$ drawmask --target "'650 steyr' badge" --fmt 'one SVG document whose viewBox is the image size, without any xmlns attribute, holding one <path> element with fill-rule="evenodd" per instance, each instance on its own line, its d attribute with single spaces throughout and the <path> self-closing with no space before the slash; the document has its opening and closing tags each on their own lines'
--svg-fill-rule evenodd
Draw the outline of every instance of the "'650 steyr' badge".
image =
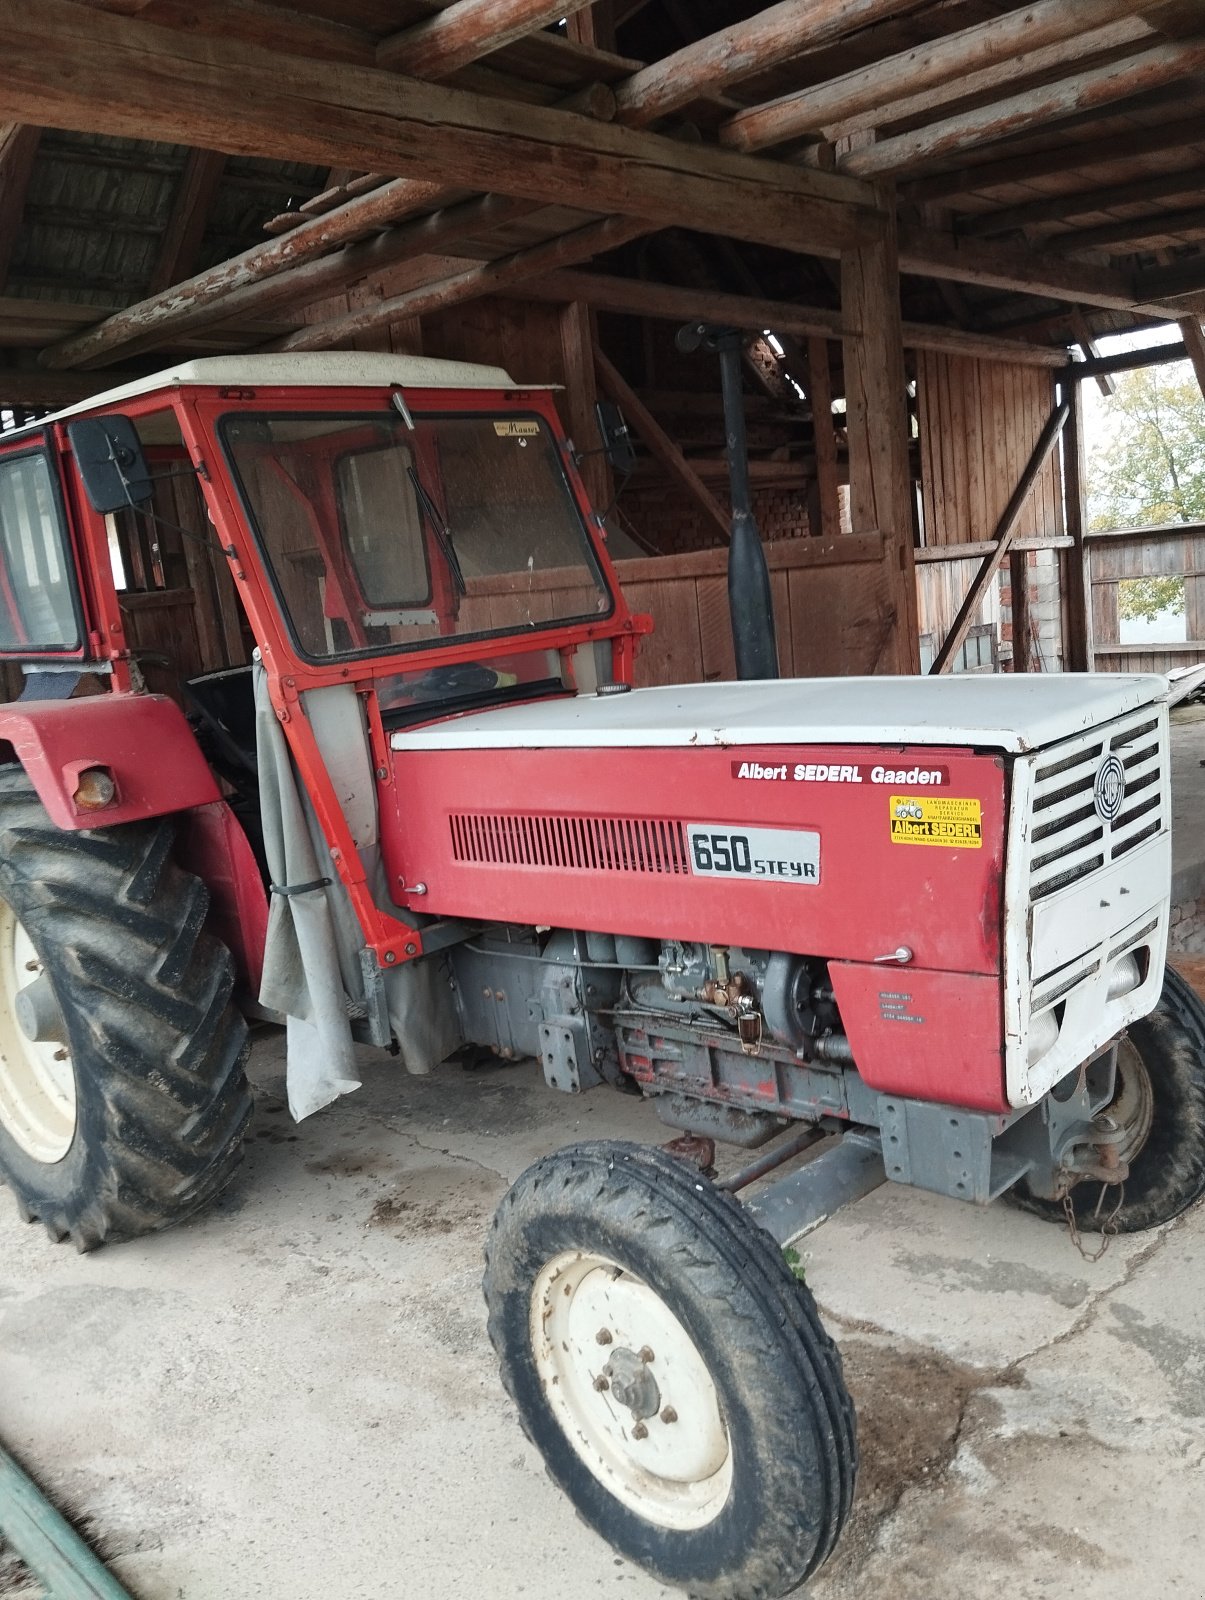
<svg viewBox="0 0 1205 1600">
<path fill-rule="evenodd" d="M 1118 815 L 1125 799 L 1126 787 L 1125 771 L 1121 760 L 1114 754 L 1109 754 L 1098 769 L 1095 780 L 1093 794 L 1095 810 L 1102 820 L 1111 823 Z"/>
</svg>

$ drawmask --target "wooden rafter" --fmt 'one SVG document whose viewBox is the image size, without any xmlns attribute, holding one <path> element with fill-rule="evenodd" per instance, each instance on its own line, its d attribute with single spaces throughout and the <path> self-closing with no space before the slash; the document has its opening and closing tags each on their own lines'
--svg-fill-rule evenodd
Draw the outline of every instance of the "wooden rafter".
<svg viewBox="0 0 1205 1600">
<path fill-rule="evenodd" d="M 376 49 L 376 65 L 427 79 L 446 76 L 534 30 L 541 29 L 587 4 L 590 0 L 505 0 L 454 0 L 453 4 L 414 25 L 383 40 Z"/>
<path fill-rule="evenodd" d="M 17 123 L 6 127 L 0 124 L 0 292 L 3 292 L 25 208 L 26 199 L 41 136 L 40 127 Z"/>
<path fill-rule="evenodd" d="M 1090 69 L 1037 89 L 1030 89 L 918 129 L 883 139 L 867 149 L 855 151 L 838 163 L 843 170 L 862 176 L 897 174 L 1006 135 L 1013 135 L 1027 128 L 1045 126 L 1081 112 L 1093 110 L 1161 86 L 1199 70 L 1205 63 L 1205 39 L 1163 44 L 1108 65 Z"/>
<path fill-rule="evenodd" d="M 1121 20 L 1124 30 L 1108 42 L 1128 43 L 1149 35 L 1151 29 L 1136 16 L 1159 0 L 1057 0 L 1039 0 L 1036 4 L 918 46 L 834 79 L 738 112 L 720 129 L 721 140 L 735 148 L 753 151 L 863 117 L 876 124 L 900 119 L 902 113 L 892 103 L 928 94 L 930 106 L 1008 81 L 1008 74 L 989 83 L 976 81 L 979 73 L 1002 70 L 1014 77 L 1044 71 L 1044 63 L 1033 59 L 1034 53 L 1056 45 L 1067 63 L 1102 47 L 1092 31 Z"/>
<path fill-rule="evenodd" d="M 992 236 L 1053 222 L 1062 222 L 1078 216 L 1110 211 L 1119 206 L 1155 201 L 1200 193 L 1205 184 L 1205 167 L 1199 166 L 1160 174 L 1145 174 L 1139 179 L 1066 193 L 958 218 L 958 234 L 969 237 Z"/>
<path fill-rule="evenodd" d="M 730 87 L 768 67 L 777 66 L 800 53 L 832 41 L 849 32 L 915 8 L 916 0 L 811 0 L 806 6 L 798 0 L 784 1 L 693 43 L 634 74 L 617 89 L 619 119 L 647 121 L 665 116 L 710 93 Z"/>
<path fill-rule="evenodd" d="M 273 344 L 271 348 L 284 351 L 334 348 L 399 320 L 425 315 L 489 294 L 502 293 L 530 277 L 613 249 L 650 230 L 644 223 L 627 218 L 610 218 L 513 254 L 395 296 L 378 301 L 347 315 L 307 326 Z"/>
<path fill-rule="evenodd" d="M 1013 183 L 1028 183 L 1038 178 L 1111 164 L 1200 142 L 1201 118 L 1199 114 L 1099 137 L 1081 129 L 1074 138 L 1060 137 L 1044 150 L 1009 151 L 999 146 L 968 152 L 972 162 L 931 175 L 904 181 L 898 186 L 901 198 L 912 203 L 939 200 L 970 191 L 981 192 Z"/>
<path fill-rule="evenodd" d="M 1143 241 L 1157 238 L 1198 236 L 1205 232 L 1205 203 L 1191 207 L 1135 218 L 1127 218 L 1090 228 L 1074 230 L 1058 234 L 1043 241 L 1043 248 L 1059 255 L 1110 249 L 1116 246 L 1135 246 Z"/>
<path fill-rule="evenodd" d="M 225 167 L 227 157 L 219 152 L 195 149 L 188 153 L 174 200 L 171 214 L 148 287 L 150 293 L 158 292 L 191 273 L 199 253 L 205 230 Z"/>
</svg>

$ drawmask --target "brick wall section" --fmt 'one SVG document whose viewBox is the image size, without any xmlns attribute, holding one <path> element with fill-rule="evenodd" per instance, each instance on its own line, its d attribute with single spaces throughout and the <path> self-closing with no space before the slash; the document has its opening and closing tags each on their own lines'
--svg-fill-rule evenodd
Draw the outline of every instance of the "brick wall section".
<svg viewBox="0 0 1205 1600">
<path fill-rule="evenodd" d="M 1173 905 L 1170 918 L 1169 948 L 1172 953 L 1198 955 L 1205 954 L 1205 900 L 1197 899 Z"/>
<path fill-rule="evenodd" d="M 673 554 L 718 547 L 724 542 L 712 523 L 686 493 L 674 487 L 653 486 L 627 490 L 620 497 L 617 508 L 621 525 L 627 524 L 654 554 Z M 810 533 L 805 490 L 792 488 L 764 487 L 754 491 L 754 512 L 763 538 L 767 543 L 806 536 Z M 726 505 L 726 491 L 714 492 L 720 505 Z"/>
</svg>

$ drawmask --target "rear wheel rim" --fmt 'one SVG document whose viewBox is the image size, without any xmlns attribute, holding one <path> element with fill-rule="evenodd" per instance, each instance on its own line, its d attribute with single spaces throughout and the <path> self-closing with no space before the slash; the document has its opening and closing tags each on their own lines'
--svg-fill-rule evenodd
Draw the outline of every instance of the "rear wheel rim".
<svg viewBox="0 0 1205 1600">
<path fill-rule="evenodd" d="M 727 1502 L 733 1481 L 733 1453 L 716 1386 L 694 1340 L 658 1294 L 638 1276 L 599 1254 L 574 1250 L 558 1254 L 538 1273 L 531 1296 L 531 1334 L 535 1363 L 545 1397 L 563 1433 L 589 1471 L 620 1503 L 655 1525 L 680 1533 L 701 1528 L 713 1521 Z M 633 1407 L 630 1397 L 643 1391 L 644 1399 Z"/>
<path fill-rule="evenodd" d="M 1118 1148 L 1119 1160 L 1131 1164 L 1147 1143 L 1154 1121 L 1154 1098 L 1150 1075 L 1138 1049 L 1130 1038 L 1125 1037 L 1118 1048 L 1115 1096 L 1106 1113 L 1123 1133 Z"/>
<path fill-rule="evenodd" d="M 64 1159 L 74 1141 L 77 1117 L 76 1085 L 73 1063 L 64 1043 L 29 1040 L 18 1024 L 15 1004 L 18 993 L 43 975 L 43 963 L 32 941 L 10 905 L 0 899 L 0 1124 L 26 1155 L 48 1166 Z"/>
</svg>

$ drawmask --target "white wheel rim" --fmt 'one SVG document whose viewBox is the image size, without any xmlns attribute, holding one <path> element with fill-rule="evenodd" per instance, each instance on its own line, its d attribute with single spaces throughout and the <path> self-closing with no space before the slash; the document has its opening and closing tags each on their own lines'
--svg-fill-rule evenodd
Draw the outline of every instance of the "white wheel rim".
<svg viewBox="0 0 1205 1600">
<path fill-rule="evenodd" d="M 615 1498 L 647 1521 L 676 1532 L 698 1529 L 713 1521 L 727 1502 L 733 1478 L 732 1451 L 715 1384 L 693 1340 L 665 1302 L 642 1280 L 601 1255 L 570 1250 L 549 1261 L 535 1280 L 531 1303 L 531 1337 L 537 1372 L 553 1414 L 581 1460 Z M 636 1372 L 645 1414 L 619 1401 L 607 1375 L 610 1369 L 623 1393 L 625 1375 Z M 650 1395 L 656 1395 L 656 1409 L 647 1415 Z"/>
<path fill-rule="evenodd" d="M 16 996 L 42 974 L 44 968 L 32 941 L 11 907 L 0 899 L 0 1123 L 25 1153 L 43 1164 L 54 1164 L 64 1158 L 74 1141 L 77 1114 L 75 1076 L 70 1056 L 64 1045 L 54 1041 L 35 1042 L 27 1038 L 18 1023 L 15 1008 Z"/>
</svg>

